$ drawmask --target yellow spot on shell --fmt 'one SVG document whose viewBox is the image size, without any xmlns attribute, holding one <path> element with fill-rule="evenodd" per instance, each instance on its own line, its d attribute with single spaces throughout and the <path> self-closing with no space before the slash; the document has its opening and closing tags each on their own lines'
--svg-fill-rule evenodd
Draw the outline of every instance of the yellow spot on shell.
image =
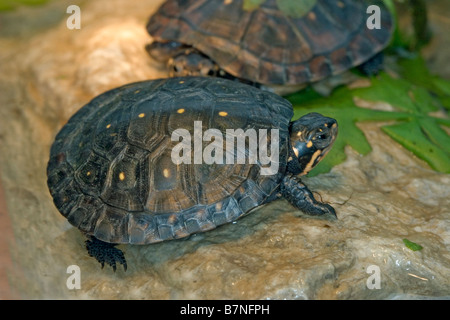
<svg viewBox="0 0 450 320">
<path fill-rule="evenodd" d="M 345 4 L 343 2 L 339 1 L 338 0 L 337 5 L 341 8 L 345 7 Z"/>
<path fill-rule="evenodd" d="M 111 126 L 111 124 L 108 124 L 106 127 L 108 130 Z"/>
<path fill-rule="evenodd" d="M 124 172 L 120 172 L 119 175 L 119 180 L 123 181 L 125 179 L 125 175 Z"/>
<path fill-rule="evenodd" d="M 312 141 L 308 141 L 307 145 L 306 143 L 307 148 L 311 148 L 313 145 Z"/>
<path fill-rule="evenodd" d="M 177 113 L 181 114 L 185 112 L 185 109 L 181 108 L 177 110 Z"/>
<path fill-rule="evenodd" d="M 183 81 L 179 81 L 179 84 L 182 84 L 186 81 L 181 80 Z"/>
<path fill-rule="evenodd" d="M 85 174 L 88 176 L 92 175 L 91 174 L 91 172 L 89 171 Z"/>
<path fill-rule="evenodd" d="M 170 171 L 167 169 L 163 169 L 163 175 L 165 178 L 169 178 L 170 176 Z"/>
<path fill-rule="evenodd" d="M 141 113 L 137 116 L 140 118 L 141 118 L 145 117 L 145 113 Z"/>
<path fill-rule="evenodd" d="M 136 90 L 134 93 L 136 94 L 140 92 L 140 90 Z"/>
<path fill-rule="evenodd" d="M 308 14 L 308 18 L 311 20 L 315 21 L 316 20 L 316 16 L 314 12 L 309 12 Z"/>
<path fill-rule="evenodd" d="M 172 224 L 173 223 L 175 223 L 177 218 L 176 214 L 173 214 L 169 216 L 168 221 L 168 222 Z"/>
<path fill-rule="evenodd" d="M 217 114 L 220 114 L 218 115 L 224 117 L 228 115 L 228 113 L 224 111 L 221 111 Z"/>
</svg>

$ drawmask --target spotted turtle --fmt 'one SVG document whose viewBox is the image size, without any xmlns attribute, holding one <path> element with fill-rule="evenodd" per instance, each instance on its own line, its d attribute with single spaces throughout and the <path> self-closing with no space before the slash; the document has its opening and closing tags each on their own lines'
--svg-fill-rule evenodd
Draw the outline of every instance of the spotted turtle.
<svg viewBox="0 0 450 320">
<path fill-rule="evenodd" d="M 154 41 L 146 47 L 149 54 L 156 60 L 167 64 L 170 75 L 175 76 L 198 75 L 209 75 L 238 79 L 267 89 L 287 88 L 292 91 L 302 87 L 307 83 L 315 82 L 357 66 L 366 74 L 376 74 L 381 68 L 383 56 L 380 52 L 388 45 L 393 29 L 393 18 L 381 0 L 261 0 L 257 1 L 245 0 L 166 0 L 151 17 L 146 27 Z"/>
<path fill-rule="evenodd" d="M 277 95 L 239 82 L 214 77 L 180 77 L 146 81 L 128 84 L 99 95 L 73 115 L 58 133 L 51 148 L 47 171 L 49 189 L 56 207 L 65 218 L 87 236 L 86 246 L 90 255 L 94 257 L 103 265 L 107 263 L 116 270 L 116 262 L 126 266 L 124 254 L 117 248 L 116 244 L 147 244 L 185 237 L 192 234 L 207 231 L 236 220 L 256 208 L 283 196 L 295 207 L 311 215 L 336 216 L 334 209 L 328 204 L 317 201 L 300 178 L 314 167 L 330 149 L 337 135 L 337 121 L 313 112 L 291 122 L 293 108 L 290 102 Z"/>
</svg>

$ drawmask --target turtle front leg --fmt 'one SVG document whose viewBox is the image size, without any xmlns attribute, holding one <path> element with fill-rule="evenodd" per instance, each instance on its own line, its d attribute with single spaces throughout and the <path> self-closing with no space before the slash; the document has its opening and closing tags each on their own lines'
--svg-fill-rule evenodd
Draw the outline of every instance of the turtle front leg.
<svg viewBox="0 0 450 320">
<path fill-rule="evenodd" d="M 295 207 L 309 215 L 322 215 L 327 214 L 335 218 L 337 218 L 335 211 L 333 207 L 327 204 L 317 201 L 314 197 L 312 193 L 305 184 L 303 184 L 300 178 L 292 175 L 287 175 L 282 181 L 280 190 L 283 197 L 285 198 Z"/>
<path fill-rule="evenodd" d="M 116 271 L 116 261 L 123 265 L 125 272 L 127 269 L 127 265 L 125 257 L 122 251 L 116 248 L 115 249 L 116 244 L 107 243 L 99 240 L 91 235 L 87 241 L 86 239 L 86 247 L 88 252 L 90 256 L 96 258 L 97 261 L 104 267 L 105 262 L 113 268 L 114 272 Z"/>
<path fill-rule="evenodd" d="M 383 52 L 379 52 L 374 56 L 367 61 L 357 67 L 365 76 L 369 76 L 369 77 L 377 75 L 383 68 L 384 60 L 384 54 Z"/>
</svg>

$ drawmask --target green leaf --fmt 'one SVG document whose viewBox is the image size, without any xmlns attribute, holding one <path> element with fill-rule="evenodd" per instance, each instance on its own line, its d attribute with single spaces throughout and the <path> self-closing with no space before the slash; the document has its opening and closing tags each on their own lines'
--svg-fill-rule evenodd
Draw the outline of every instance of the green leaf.
<svg viewBox="0 0 450 320">
<path fill-rule="evenodd" d="M 405 47 L 407 46 L 403 38 L 404 38 L 402 34 L 401 35 L 400 30 L 398 27 L 398 16 L 395 7 L 394 1 L 392 0 L 383 0 L 383 2 L 392 15 L 394 25 L 394 29 L 391 41 L 390 42 L 389 47 L 392 48 Z"/>
<path fill-rule="evenodd" d="M 345 146 L 349 146 L 362 155 L 368 154 L 372 149 L 363 133 L 355 124 L 367 121 L 394 121 L 394 124 L 383 126 L 382 129 L 387 135 L 417 156 L 427 162 L 432 169 L 441 172 L 450 172 L 450 137 L 440 126 L 450 126 L 450 120 L 446 118 L 438 118 L 428 114 L 437 110 L 440 101 L 426 89 L 418 86 L 404 79 L 396 79 L 383 72 L 380 75 L 371 79 L 371 86 L 362 88 L 353 89 L 343 86 L 335 89 L 329 97 L 322 97 L 310 89 L 286 97 L 294 104 L 294 119 L 310 112 L 318 112 L 326 116 L 333 117 L 338 121 L 339 133 L 333 148 L 317 167 L 313 169 L 309 175 L 315 175 L 329 171 L 334 166 L 345 161 Z M 355 98 L 371 102 L 381 102 L 389 104 L 395 111 L 382 111 L 358 107 L 355 103 Z"/>
<path fill-rule="evenodd" d="M 427 123 L 423 123 L 415 118 L 415 121 L 382 127 L 382 130 L 392 138 L 420 158 L 428 163 L 432 169 L 441 172 L 450 173 L 450 160 L 449 153 L 444 151 L 446 150 L 450 144 L 445 145 L 441 145 L 445 139 L 447 142 L 449 139 L 445 132 L 439 132 L 439 137 L 430 135 L 431 133 L 438 135 L 437 128 L 433 124 L 433 122 L 428 119 Z M 434 141 L 439 144 L 433 143 Z"/>
<path fill-rule="evenodd" d="M 318 0 L 300 0 L 302 1 L 294 0 L 276 0 L 277 5 L 280 10 L 287 16 L 296 18 L 300 18 L 306 14 L 311 11 L 311 10 L 316 4 Z M 267 0 L 244 0 L 243 5 L 243 9 L 249 11 L 255 10 L 255 9 L 259 8 L 261 4 Z"/>
<path fill-rule="evenodd" d="M 433 84 L 433 88 L 442 93 L 443 95 L 450 96 L 450 81 L 441 78 L 435 77 L 432 80 Z"/>
<path fill-rule="evenodd" d="M 14 10 L 17 6 L 22 5 L 39 5 L 48 2 L 48 0 L 0 0 L 0 11 Z"/>
<path fill-rule="evenodd" d="M 317 1 L 318 0 L 304 0 L 300 1 L 296 0 L 277 0 L 276 2 L 278 6 L 279 9 L 287 16 L 293 17 L 296 18 L 300 18 L 304 16 L 306 14 L 311 11 L 311 10 L 315 5 Z"/>
<path fill-rule="evenodd" d="M 418 251 L 423 249 L 424 248 L 420 245 L 409 240 L 405 238 L 403 241 L 407 248 L 411 249 L 413 251 Z"/>
<path fill-rule="evenodd" d="M 417 112 L 428 112 L 437 110 L 437 108 L 425 104 L 425 103 L 417 104 L 415 100 L 417 96 L 423 103 L 423 99 L 427 99 L 426 103 L 430 103 L 431 102 L 431 98 L 425 89 L 413 87 L 410 82 L 403 79 L 395 79 L 383 72 L 380 75 L 372 79 L 372 85 L 367 88 L 354 89 L 354 95 L 368 101 L 376 101 L 387 102 L 398 110 L 412 113 Z"/>
<path fill-rule="evenodd" d="M 387 8 L 393 16 L 396 15 L 396 11 L 394 1 L 392 0 L 383 0 L 383 2 Z"/>
<path fill-rule="evenodd" d="M 244 0 L 243 3 L 243 9 L 247 11 L 251 11 L 256 9 L 259 8 L 260 5 L 266 1 L 267 0 Z"/>
<path fill-rule="evenodd" d="M 406 80 L 413 84 L 424 88 L 440 97 L 450 97 L 450 81 L 442 79 L 437 76 L 430 73 L 426 65 L 425 60 L 419 55 L 417 55 L 413 58 L 406 59 L 408 58 L 399 59 L 398 63 L 400 75 Z"/>
</svg>

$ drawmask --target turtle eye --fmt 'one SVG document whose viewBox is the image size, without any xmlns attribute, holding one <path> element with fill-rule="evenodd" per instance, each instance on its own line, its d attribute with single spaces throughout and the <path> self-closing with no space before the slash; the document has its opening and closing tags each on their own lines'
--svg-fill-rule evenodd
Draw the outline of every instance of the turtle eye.
<svg viewBox="0 0 450 320">
<path fill-rule="evenodd" d="M 328 138 L 328 134 L 324 132 L 321 132 L 317 134 L 316 137 L 319 140 L 324 140 Z"/>
</svg>

